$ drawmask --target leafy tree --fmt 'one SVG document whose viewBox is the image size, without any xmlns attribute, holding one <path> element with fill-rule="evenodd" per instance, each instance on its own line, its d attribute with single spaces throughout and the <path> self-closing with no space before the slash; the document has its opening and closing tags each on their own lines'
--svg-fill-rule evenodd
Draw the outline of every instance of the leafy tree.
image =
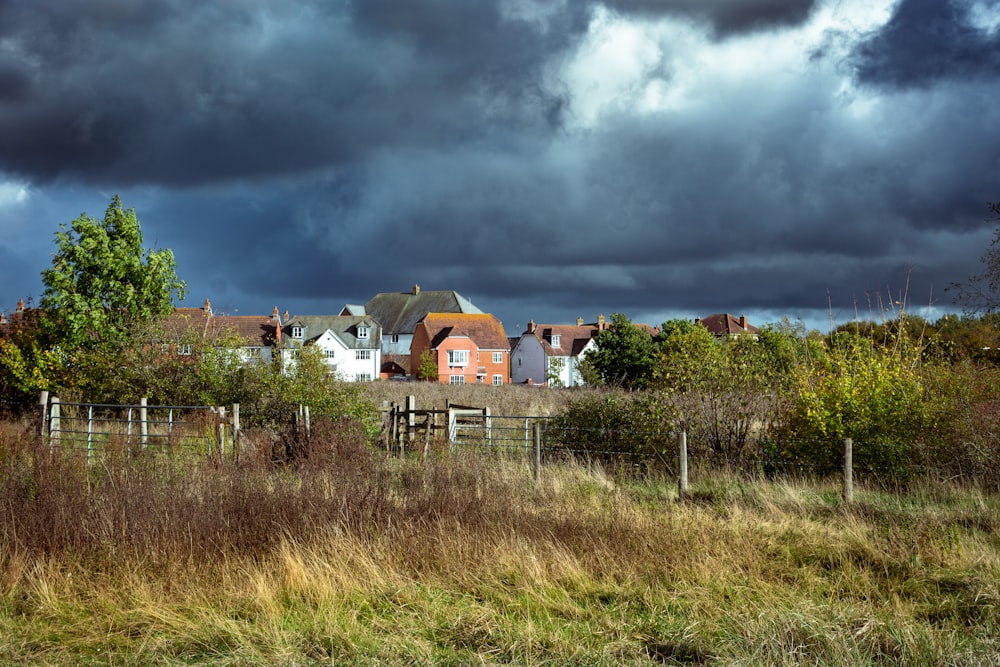
<svg viewBox="0 0 1000 667">
<path fill-rule="evenodd" d="M 956 291 L 955 302 L 961 305 L 967 314 L 986 314 L 1000 311 L 1000 227 L 998 227 L 990 246 L 981 258 L 981 262 L 984 266 L 983 272 L 970 276 L 966 283 L 953 283 L 949 289 Z M 990 214 L 987 222 L 1000 222 L 1000 202 L 987 204 Z"/>
<path fill-rule="evenodd" d="M 419 363 L 417 371 L 417 379 L 424 381 L 437 381 L 439 374 L 438 368 L 434 354 L 430 349 L 426 349 L 421 354 L 419 358 Z"/>
<path fill-rule="evenodd" d="M 125 340 L 131 327 L 168 315 L 173 308 L 173 296 L 184 298 L 187 284 L 177 278 L 173 253 L 169 250 L 144 250 L 142 233 L 134 209 L 125 209 L 119 197 L 115 195 L 101 220 L 83 214 L 73 222 L 68 230 L 64 224 L 55 237 L 57 248 L 51 267 L 41 272 L 45 289 L 41 302 L 47 328 L 64 351 L 92 348 Z"/>
<path fill-rule="evenodd" d="M 635 325 L 624 314 L 616 313 L 611 316 L 610 326 L 598 334 L 595 340 L 596 349 L 587 353 L 585 359 L 589 368 L 603 384 L 630 389 L 641 389 L 649 386 L 653 378 L 657 362 L 657 357 L 652 335 L 644 328 Z"/>
<path fill-rule="evenodd" d="M 564 387 L 561 377 L 565 367 L 565 359 L 561 357 L 549 357 L 547 370 L 546 374 L 546 378 L 550 387 Z"/>
</svg>

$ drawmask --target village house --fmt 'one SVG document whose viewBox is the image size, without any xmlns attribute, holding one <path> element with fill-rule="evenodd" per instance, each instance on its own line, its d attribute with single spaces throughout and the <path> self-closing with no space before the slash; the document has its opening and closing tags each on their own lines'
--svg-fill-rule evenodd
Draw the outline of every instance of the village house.
<svg viewBox="0 0 1000 667">
<path fill-rule="evenodd" d="M 529 321 L 527 330 L 512 344 L 511 357 L 511 381 L 515 384 L 542 385 L 564 387 L 572 387 L 584 384 L 579 368 L 585 354 L 596 347 L 595 338 L 608 325 L 602 314 L 595 323 L 585 324 L 580 317 L 575 325 L 539 324 Z"/>
<path fill-rule="evenodd" d="M 745 315 L 737 318 L 727 313 L 709 315 L 704 318 L 696 318 L 694 324 L 703 326 L 718 339 L 731 339 L 746 335 L 756 340 L 761 329 L 749 324 Z"/>
<path fill-rule="evenodd" d="M 428 313 L 416 326 L 410 352 L 410 367 L 415 374 L 420 366 L 420 356 L 429 349 L 437 366 L 437 380 L 442 383 L 459 384 L 486 384 L 501 385 L 510 383 L 509 343 L 500 321 L 490 314 L 478 313 Z"/>
<path fill-rule="evenodd" d="M 162 352 L 184 356 L 193 355 L 196 349 L 206 346 L 213 347 L 225 346 L 229 350 L 235 352 L 241 363 L 269 363 L 272 359 L 272 350 L 281 338 L 280 319 L 276 306 L 270 316 L 243 316 L 214 314 L 209 298 L 201 308 L 177 308 L 163 321 L 159 343 Z"/>
<path fill-rule="evenodd" d="M 481 310 L 473 305 L 468 299 L 453 291 L 423 291 L 415 284 L 410 292 L 397 292 L 379 293 L 363 305 L 351 304 L 345 305 L 340 314 L 344 316 L 365 316 L 373 318 L 382 327 L 382 341 L 381 346 L 382 358 L 381 377 L 388 378 L 415 374 L 416 369 L 410 367 L 410 350 L 417 324 L 429 313 L 450 313 L 483 314 Z"/>
<path fill-rule="evenodd" d="M 284 319 L 279 344 L 283 370 L 287 370 L 293 367 L 302 349 L 308 346 L 315 346 L 320 352 L 331 373 L 335 373 L 342 380 L 352 382 L 365 382 L 378 379 L 381 362 L 381 328 L 374 318 L 366 316 L 296 316 Z"/>
</svg>

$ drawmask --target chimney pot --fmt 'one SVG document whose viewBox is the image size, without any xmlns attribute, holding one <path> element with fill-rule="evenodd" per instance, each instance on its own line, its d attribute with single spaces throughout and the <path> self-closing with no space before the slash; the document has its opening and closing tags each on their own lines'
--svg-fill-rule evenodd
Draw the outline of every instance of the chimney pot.
<svg viewBox="0 0 1000 667">
<path fill-rule="evenodd" d="M 598 329 L 600 330 L 604 330 L 605 328 L 605 318 L 603 314 L 599 314 L 597 320 Z"/>
<path fill-rule="evenodd" d="M 19 299 L 16 307 L 16 311 L 14 312 L 20 313 L 24 311 L 25 307 L 25 305 L 23 299 Z"/>
<path fill-rule="evenodd" d="M 577 325 L 578 326 L 582 326 L 584 323 L 584 321 L 582 317 L 578 317 L 576 321 Z"/>
<path fill-rule="evenodd" d="M 534 333 L 536 326 L 535 322 L 533 320 L 529 320 L 528 325 L 528 330 L 527 328 L 528 333 Z"/>
<path fill-rule="evenodd" d="M 413 294 L 418 296 L 420 292 L 420 288 L 418 284 L 414 284 L 413 287 Z"/>
<path fill-rule="evenodd" d="M 272 313 L 272 319 L 279 319 L 279 311 L 277 307 L 278 306 L 274 306 Z"/>
<path fill-rule="evenodd" d="M 289 318 L 289 313 L 286 308 L 283 314 L 283 321 L 287 321 Z"/>
</svg>

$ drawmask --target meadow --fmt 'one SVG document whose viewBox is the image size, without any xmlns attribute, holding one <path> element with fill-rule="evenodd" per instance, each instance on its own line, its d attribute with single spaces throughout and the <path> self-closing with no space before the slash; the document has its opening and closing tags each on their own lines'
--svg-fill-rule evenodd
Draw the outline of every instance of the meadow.
<svg viewBox="0 0 1000 667">
<path fill-rule="evenodd" d="M 191 456 L 131 458 L 111 446 L 89 467 L 78 455 L 38 450 L 29 422 L 7 422 L 0 427 L 0 663 L 43 665 L 345 665 L 395 664 L 640 665 L 808 665 L 879 664 L 996 665 L 1000 649 L 1000 500 L 992 489 L 913 483 L 904 493 L 860 488 L 850 506 L 841 504 L 838 482 L 809 479 L 749 480 L 720 473 L 692 480 L 690 500 L 678 503 L 674 479 L 617 479 L 597 467 L 569 464 L 549 467 L 536 485 L 526 463 L 463 453 L 399 460 L 371 447 L 362 431 L 320 421 L 314 428 L 315 456 L 291 465 L 274 465 L 267 451 L 221 466 Z"/>
</svg>

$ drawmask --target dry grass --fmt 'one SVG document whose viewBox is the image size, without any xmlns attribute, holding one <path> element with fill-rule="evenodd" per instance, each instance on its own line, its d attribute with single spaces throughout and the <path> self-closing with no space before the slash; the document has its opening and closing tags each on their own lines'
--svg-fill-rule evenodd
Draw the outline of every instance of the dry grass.
<svg viewBox="0 0 1000 667">
<path fill-rule="evenodd" d="M 28 428 L 5 425 L 0 434 L 0 664 L 224 665 L 399 664 L 838 664 L 994 664 L 1000 649 L 1000 524 L 997 498 L 980 492 L 938 486 L 896 496 L 859 491 L 853 509 L 840 507 L 836 488 L 794 480 L 762 485 L 720 476 L 692 486 L 692 502 L 678 504 L 672 486 L 631 482 L 572 466 L 547 469 L 536 487 L 525 465 L 471 457 L 402 461 L 371 451 L 353 430 L 319 425 L 315 450 L 289 464 L 273 466 L 269 450 L 239 466 L 216 467 L 195 459 L 128 460 L 111 452 L 90 469 L 73 458 L 35 455 Z"/>
</svg>

